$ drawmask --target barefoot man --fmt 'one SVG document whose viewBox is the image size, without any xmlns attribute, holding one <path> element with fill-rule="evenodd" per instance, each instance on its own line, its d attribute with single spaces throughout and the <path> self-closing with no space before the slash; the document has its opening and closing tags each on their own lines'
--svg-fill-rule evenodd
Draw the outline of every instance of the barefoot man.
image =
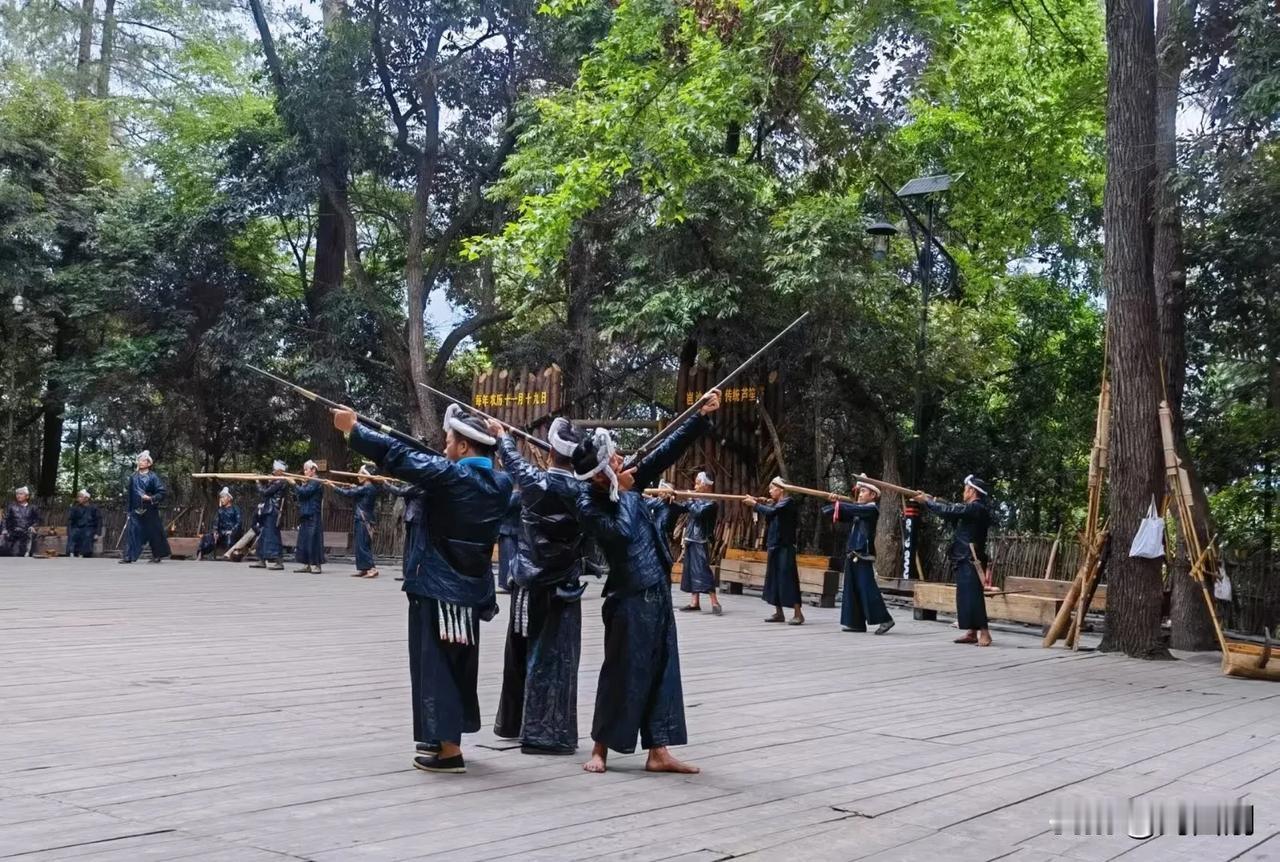
<svg viewBox="0 0 1280 862">
<path fill-rule="evenodd" d="M 648 753 L 645 770 L 657 772 L 697 773 L 700 769 L 675 759 L 668 747 L 687 743 L 676 629 L 671 597 L 670 574 L 673 563 L 668 545 L 655 524 L 642 494 L 711 425 L 706 417 L 720 407 L 720 393 L 713 390 L 697 416 L 692 417 L 632 469 L 621 471 L 622 461 L 607 430 L 599 429 L 574 449 L 573 464 L 576 477 L 589 483 L 579 496 L 577 505 L 581 527 L 598 541 L 609 564 L 602 615 L 605 628 L 605 657 L 600 673 L 592 728 L 593 752 L 583 769 L 595 773 L 604 773 L 609 750 L 630 754 L 635 750 L 637 736 Z"/>
</svg>

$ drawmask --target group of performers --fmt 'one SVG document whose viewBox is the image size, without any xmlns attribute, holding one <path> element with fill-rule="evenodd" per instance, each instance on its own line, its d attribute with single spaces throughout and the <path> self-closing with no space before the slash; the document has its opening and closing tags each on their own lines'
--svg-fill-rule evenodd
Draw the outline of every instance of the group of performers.
<svg viewBox="0 0 1280 862">
<path fill-rule="evenodd" d="M 608 563 L 604 591 L 605 657 L 601 668 L 591 732 L 593 747 L 586 771 L 604 772 L 609 751 L 632 753 L 638 741 L 647 751 L 646 770 L 668 772 L 697 772 L 671 755 L 670 747 L 687 742 L 674 613 L 669 586 L 672 559 L 667 537 L 656 524 L 643 493 L 711 426 L 706 417 L 720 407 L 719 393 L 711 394 L 695 415 L 633 466 L 626 466 L 607 430 L 586 435 L 561 417 L 548 430 L 549 461 L 545 469 L 525 459 L 501 422 L 483 420 L 452 404 L 444 417 L 445 443 L 442 455 L 412 446 L 360 423 L 355 413 L 342 407 L 334 411 L 335 426 L 346 435 L 352 449 L 375 463 L 381 472 L 419 491 L 423 511 L 406 537 L 403 589 L 408 598 L 409 652 L 416 768 L 437 773 L 465 773 L 462 735 L 481 729 L 478 695 L 480 621 L 492 619 L 498 609 L 490 561 L 495 545 L 514 528 L 514 555 L 505 567 L 510 598 L 502 691 L 495 726 L 497 736 L 520 740 L 523 753 L 572 755 L 577 749 L 577 679 L 581 648 L 581 600 L 596 552 Z M 511 513 L 518 492 L 518 524 Z"/>
<path fill-rule="evenodd" d="M 713 614 L 722 613 L 709 560 L 718 509 L 711 499 L 679 500 L 660 478 L 707 429 L 721 399 L 713 390 L 696 413 L 635 464 L 627 464 L 604 428 L 586 434 L 562 417 L 551 423 L 547 466 L 538 466 L 523 457 L 504 423 L 471 415 L 454 403 L 444 415 L 445 445 L 442 455 L 415 447 L 366 426 L 347 408 L 334 409 L 334 422 L 354 450 L 417 492 L 423 508 L 405 539 L 404 586 L 408 601 L 409 652 L 416 768 L 437 773 L 465 773 L 462 736 L 481 728 L 478 692 L 480 624 L 498 613 L 490 560 L 495 544 L 507 543 L 500 568 L 511 595 L 495 736 L 519 740 L 525 754 L 570 755 L 577 750 L 577 682 L 581 648 L 581 598 L 597 552 L 607 565 L 602 612 L 605 646 L 591 725 L 592 752 L 583 769 L 604 772 L 610 752 L 633 753 L 638 739 L 649 771 L 691 773 L 699 769 L 676 758 L 669 749 L 687 742 L 675 617 L 670 590 L 672 524 L 677 513 L 685 513 L 682 590 L 692 596 L 685 610 L 700 610 L 699 597 L 708 594 Z M 887 632 L 895 625 L 875 583 L 873 562 L 880 490 L 860 481 L 856 503 L 833 496 L 823 514 L 850 523 L 841 619 L 844 630 Z M 964 503 L 947 505 L 922 494 L 918 499 L 929 510 L 956 525 L 950 553 L 955 566 L 962 643 L 990 644 L 979 566 L 985 564 L 985 540 L 990 521 L 985 484 L 972 475 L 965 480 Z M 780 477 L 770 484 L 768 503 L 746 495 L 741 501 L 767 520 L 768 560 L 764 599 L 776 609 L 766 622 L 785 622 L 784 607 L 793 608 L 792 624 L 804 624 L 796 561 L 797 506 Z M 711 493 L 715 478 L 703 470 L 695 480 L 694 493 Z M 643 496 L 656 485 L 657 497 Z"/>
<path fill-rule="evenodd" d="M 406 500 L 402 588 L 408 598 L 408 642 L 416 768 L 435 773 L 465 773 L 462 735 L 481 729 L 478 689 L 480 625 L 499 611 L 491 563 L 495 545 L 501 545 L 499 576 L 510 597 L 501 694 L 493 731 L 501 738 L 518 739 L 525 754 L 571 755 L 578 749 L 577 682 L 581 650 L 581 599 L 598 555 L 607 565 L 602 612 L 605 646 L 591 725 L 592 751 L 584 770 L 604 773 L 610 752 L 632 753 L 639 739 L 650 772 L 696 773 L 699 768 L 679 761 L 669 749 L 687 742 L 677 634 L 670 585 L 673 522 L 684 513 L 682 590 L 691 596 L 681 611 L 699 611 L 704 592 L 715 615 L 722 614 L 710 558 L 719 505 L 709 498 L 716 480 L 701 471 L 687 500 L 659 478 L 711 427 L 708 417 L 721 407 L 719 391 L 711 391 L 695 411 L 649 452 L 626 463 L 606 429 L 585 433 L 563 417 L 554 420 L 548 434 L 548 464 L 539 467 L 523 457 L 505 425 L 450 405 L 444 417 L 445 444 L 441 454 L 372 429 L 347 407 L 333 408 L 334 423 L 354 450 L 377 466 L 379 475 L 363 466 L 353 487 L 320 478 L 313 460 L 295 477 L 277 460 L 270 477 L 257 480 L 259 501 L 248 529 L 229 487 L 222 488 L 212 528 L 201 543 L 201 554 L 240 560 L 256 540 L 257 568 L 282 569 L 281 515 L 289 486 L 298 509 L 297 572 L 320 572 L 325 560 L 322 508 L 325 485 L 354 500 L 356 576 L 378 577 L 371 543 L 379 484 Z M 855 503 L 832 495 L 822 514 L 851 525 L 846 550 L 841 621 L 843 630 L 885 634 L 895 625 L 876 584 L 873 567 L 880 489 L 859 481 Z M 955 526 L 949 552 L 956 571 L 959 643 L 991 644 L 980 572 L 990 520 L 985 483 L 969 475 L 961 504 L 947 504 L 921 494 L 916 501 Z M 805 624 L 797 566 L 798 505 L 780 476 L 770 483 L 767 501 L 747 495 L 740 502 L 766 520 L 767 560 L 763 599 L 775 609 L 767 623 Z M 126 485 L 128 512 L 122 564 L 133 563 L 149 544 L 153 563 L 170 555 L 159 510 L 167 491 L 144 451 Z M 5 547 L 23 551 L 40 517 L 24 487 L 5 511 Z M 69 517 L 68 547 L 87 557 L 101 528 L 101 516 L 83 491 Z"/>
<path fill-rule="evenodd" d="M 844 632 L 865 632 L 875 625 L 875 634 L 884 635 L 896 625 L 885 604 L 875 578 L 875 539 L 878 525 L 880 488 L 868 482 L 858 481 L 856 501 L 849 502 L 832 493 L 821 515 L 850 525 L 845 554 L 840 622 Z M 986 502 L 989 492 L 983 480 L 971 475 L 965 478 L 963 503 L 948 504 L 923 494 L 914 499 L 954 527 L 947 554 L 955 569 L 959 626 L 967 632 L 956 642 L 991 644 L 981 573 L 987 564 L 986 541 L 992 516 Z M 690 602 L 679 610 L 691 612 L 701 611 L 700 594 L 709 594 L 713 614 L 721 614 L 709 549 L 719 511 L 719 503 L 696 495 L 713 495 L 714 478 L 705 471 L 699 472 L 687 499 L 677 498 L 675 489 L 664 481 L 647 501 L 656 529 L 670 539 L 678 513 L 686 516 L 682 556 L 681 590 L 690 594 Z M 741 502 L 766 520 L 766 572 L 762 598 L 775 608 L 765 623 L 805 624 L 797 563 L 798 505 L 787 492 L 788 482 L 778 476 L 769 484 L 768 503 L 746 494 Z M 785 608 L 793 609 L 791 620 L 786 620 Z"/>
</svg>

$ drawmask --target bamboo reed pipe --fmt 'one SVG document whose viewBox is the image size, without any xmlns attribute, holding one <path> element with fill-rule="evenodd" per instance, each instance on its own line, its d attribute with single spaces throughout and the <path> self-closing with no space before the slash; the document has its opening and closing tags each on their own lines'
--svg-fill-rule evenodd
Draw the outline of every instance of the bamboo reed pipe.
<svg viewBox="0 0 1280 862">
<path fill-rule="evenodd" d="M 729 494 L 705 492 L 670 490 L 651 488 L 644 490 L 644 495 L 657 497 L 670 495 L 675 497 L 699 499 L 741 501 L 748 495 L 740 494 Z"/>
</svg>

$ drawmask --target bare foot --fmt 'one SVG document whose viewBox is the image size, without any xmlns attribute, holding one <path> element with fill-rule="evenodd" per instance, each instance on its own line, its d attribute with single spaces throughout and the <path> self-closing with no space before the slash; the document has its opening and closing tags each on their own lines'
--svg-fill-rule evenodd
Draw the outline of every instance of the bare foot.
<svg viewBox="0 0 1280 862">
<path fill-rule="evenodd" d="M 583 769 L 590 773 L 601 774 L 606 772 L 607 747 L 597 743 L 593 746 L 592 755 L 589 761 L 584 764 Z"/>
<path fill-rule="evenodd" d="M 681 762 L 670 754 L 669 749 L 665 747 L 656 747 L 650 750 L 646 761 L 645 770 L 651 772 L 659 772 L 689 774 L 697 774 L 701 771 L 699 767 Z"/>
<path fill-rule="evenodd" d="M 980 647 L 989 647 L 992 643 L 992 639 L 988 632 L 981 632 L 977 642 Z"/>
</svg>

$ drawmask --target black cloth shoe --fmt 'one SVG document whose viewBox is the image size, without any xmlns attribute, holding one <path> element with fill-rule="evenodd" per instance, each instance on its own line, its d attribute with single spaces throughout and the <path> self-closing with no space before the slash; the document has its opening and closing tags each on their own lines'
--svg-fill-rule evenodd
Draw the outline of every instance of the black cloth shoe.
<svg viewBox="0 0 1280 862">
<path fill-rule="evenodd" d="M 701 608 L 698 606 L 687 605 L 679 608 L 680 611 L 685 612 L 700 612 Z"/>
<path fill-rule="evenodd" d="M 121 559 L 117 562 L 120 564 L 131 564 L 135 561 L 131 560 Z"/>
<path fill-rule="evenodd" d="M 256 562 L 249 564 L 248 568 L 263 569 L 267 569 L 267 563 L 261 560 Z"/>
<path fill-rule="evenodd" d="M 842 626 L 842 632 L 855 632 L 864 633 L 868 630 L 864 627 L 860 628 L 856 627 L 846 626 Z"/>
<path fill-rule="evenodd" d="M 156 558 L 154 557 L 149 560 L 149 563 L 154 564 L 158 564 L 162 562 L 164 558 Z"/>
<path fill-rule="evenodd" d="M 417 753 L 425 755 L 435 755 L 439 753 L 440 749 L 440 743 L 425 743 L 419 742 L 415 744 Z"/>
<path fill-rule="evenodd" d="M 875 632 L 876 635 L 881 635 L 885 634 L 894 627 L 895 623 L 892 619 L 879 625 Z"/>
<path fill-rule="evenodd" d="M 448 758 L 441 758 L 437 755 L 419 756 L 414 758 L 414 764 L 415 768 L 425 771 L 436 773 L 461 774 L 466 772 L 463 755 L 459 754 Z"/>
</svg>

